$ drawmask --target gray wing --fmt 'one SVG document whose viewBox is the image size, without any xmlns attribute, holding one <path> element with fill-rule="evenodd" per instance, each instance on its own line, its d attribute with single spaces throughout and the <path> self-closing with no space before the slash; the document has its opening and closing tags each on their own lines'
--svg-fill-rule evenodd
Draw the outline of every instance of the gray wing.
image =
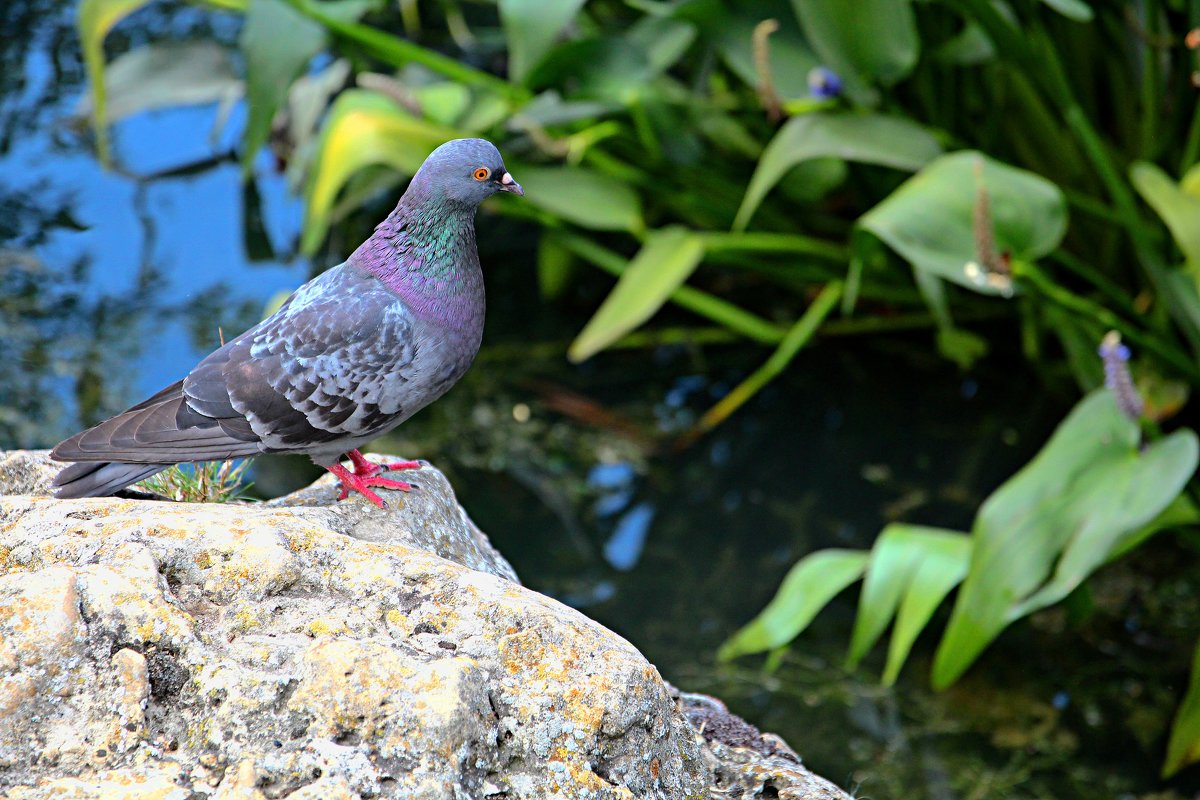
<svg viewBox="0 0 1200 800">
<path fill-rule="evenodd" d="M 343 439 L 369 437 L 406 412 L 401 403 L 415 355 L 412 317 L 407 307 L 377 279 L 343 265 L 302 288 L 277 313 L 206 359 L 183 381 L 183 394 L 190 408 L 213 418 L 240 417 L 267 452 L 302 451 Z"/>
<path fill-rule="evenodd" d="M 51 455 L 60 461 L 113 461 L 154 464 L 223 459 L 267 452 L 301 451 L 339 440 L 371 435 L 405 412 L 399 403 L 414 355 L 411 318 L 406 307 L 374 278 L 344 266 L 329 271 L 299 289 L 277 313 L 205 358 L 186 378 L 123 413 L 59 444 Z"/>
</svg>

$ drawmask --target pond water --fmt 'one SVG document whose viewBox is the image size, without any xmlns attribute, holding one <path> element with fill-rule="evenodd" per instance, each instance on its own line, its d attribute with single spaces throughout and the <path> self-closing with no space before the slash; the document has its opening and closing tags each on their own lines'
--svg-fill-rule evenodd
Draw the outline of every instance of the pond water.
<svg viewBox="0 0 1200 800">
<path fill-rule="evenodd" d="M 1074 399 L 1071 385 L 1036 376 L 1015 350 L 1014 330 L 985 330 L 998 349 L 967 375 L 933 355 L 931 333 L 819 339 L 781 378 L 710 436 L 681 451 L 669 446 L 674 437 L 767 355 L 754 346 L 672 347 L 605 354 L 579 367 L 567 365 L 564 348 L 611 283 L 585 270 L 567 297 L 550 305 L 539 300 L 534 267 L 535 230 L 483 211 L 478 222 L 490 303 L 484 351 L 464 383 L 375 448 L 431 460 L 449 474 L 467 509 L 531 587 L 568 602 L 631 640 L 679 687 L 719 695 L 754 724 L 784 736 L 816 771 L 863 797 L 1185 797 L 1200 789 L 1194 770 L 1165 785 L 1157 779 L 1167 724 L 1185 686 L 1190 625 L 1200 607 L 1185 573 L 1184 544 L 1164 539 L 1103 573 L 1064 604 L 1008 631 L 955 688 L 939 695 L 925 688 L 934 639 L 926 635 L 895 690 L 878 687 L 879 653 L 854 672 L 841 667 L 855 610 L 853 593 L 836 601 L 770 673 L 758 659 L 718 666 L 715 648 L 768 601 L 789 565 L 822 547 L 868 547 L 881 526 L 894 519 L 966 529 L 980 500 L 1031 456 Z M 49 0 L 15 0 L 0 8 L 0 347 L 0 447 L 44 447 L 177 379 L 203 354 L 259 318 L 269 300 L 338 260 L 396 199 L 381 196 L 345 223 L 329 256 L 312 261 L 295 256 L 303 207 L 264 155 L 248 191 L 233 156 L 240 113 L 213 139 L 214 108 L 179 109 L 134 116 L 112 130 L 117 170 L 102 170 L 75 113 L 84 85 L 71 9 Z M 142 12 L 118 29 L 113 46 L 191 30 L 228 43 L 237 30 L 210 30 L 205 14 L 176 9 Z M 309 480 L 314 473 L 304 460 L 279 458 L 256 464 L 256 489 L 272 496 Z M 1049 383 L 1058 393 L 1030 392 Z"/>
</svg>

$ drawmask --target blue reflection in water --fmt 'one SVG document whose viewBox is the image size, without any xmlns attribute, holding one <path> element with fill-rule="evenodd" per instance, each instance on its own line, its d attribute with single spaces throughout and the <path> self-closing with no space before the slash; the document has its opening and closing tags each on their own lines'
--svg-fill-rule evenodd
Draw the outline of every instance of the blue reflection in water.
<svg viewBox="0 0 1200 800">
<path fill-rule="evenodd" d="M 641 555 L 650 526 L 655 514 L 655 507 L 650 503 L 643 502 L 633 507 L 621 517 L 616 526 L 614 533 L 605 544 L 603 552 L 606 559 L 616 570 L 626 571 L 633 568 L 637 563 Z"/>
</svg>

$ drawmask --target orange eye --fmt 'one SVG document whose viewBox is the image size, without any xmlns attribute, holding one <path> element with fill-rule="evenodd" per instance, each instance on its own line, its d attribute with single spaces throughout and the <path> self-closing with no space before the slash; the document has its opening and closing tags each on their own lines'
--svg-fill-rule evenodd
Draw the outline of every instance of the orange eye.
<svg viewBox="0 0 1200 800">
<path fill-rule="evenodd" d="M 474 171 L 473 176 L 476 181 L 483 181 L 489 178 L 491 173 L 490 169 L 483 167 L 479 167 Z"/>
</svg>

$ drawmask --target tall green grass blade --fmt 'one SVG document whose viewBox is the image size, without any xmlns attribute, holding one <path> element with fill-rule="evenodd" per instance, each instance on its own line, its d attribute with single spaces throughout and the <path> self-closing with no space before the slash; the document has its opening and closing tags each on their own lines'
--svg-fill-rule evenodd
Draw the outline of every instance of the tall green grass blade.
<svg viewBox="0 0 1200 800">
<path fill-rule="evenodd" d="M 868 552 L 832 549 L 815 552 L 805 557 L 790 569 L 775 596 L 759 615 L 725 642 L 718 651 L 718 659 L 725 661 L 744 655 L 768 651 L 786 645 L 807 627 L 818 612 L 838 594 L 861 577 L 868 563 Z"/>
<path fill-rule="evenodd" d="M 695 233 L 680 227 L 672 227 L 650 232 L 642 248 L 630 263 L 615 287 L 569 348 L 567 357 L 576 362 L 585 360 L 649 319 L 698 266 L 704 255 L 703 242 Z"/>
<path fill-rule="evenodd" d="M 837 305 L 842 293 L 842 283 L 834 281 L 825 286 L 809 306 L 801 317 L 786 333 L 776 349 L 763 365 L 758 368 L 723 397 L 703 415 L 684 439 L 689 441 L 715 428 L 786 369 L 795 356 L 812 338 L 822 324 Z"/>
</svg>

